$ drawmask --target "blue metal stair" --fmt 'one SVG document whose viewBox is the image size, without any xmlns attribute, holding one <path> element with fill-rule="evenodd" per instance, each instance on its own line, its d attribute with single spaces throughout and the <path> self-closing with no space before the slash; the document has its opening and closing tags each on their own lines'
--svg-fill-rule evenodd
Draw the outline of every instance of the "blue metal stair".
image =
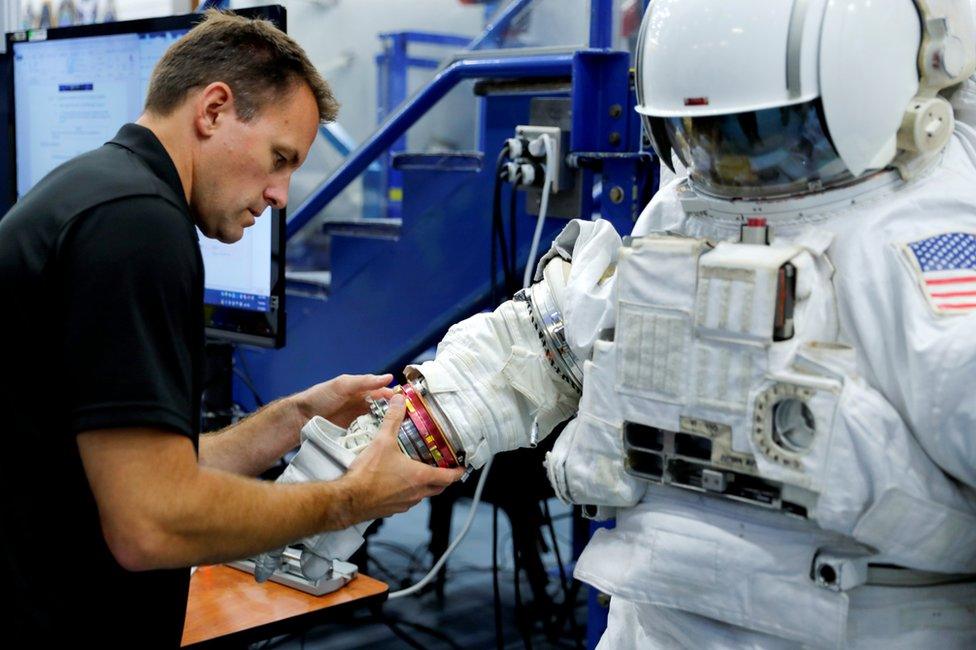
<svg viewBox="0 0 976 650">
<path fill-rule="evenodd" d="M 484 307 L 490 290 L 489 265 L 493 169 L 443 168 L 434 159 L 412 159 L 413 164 L 402 166 L 404 181 L 403 219 L 394 232 L 385 219 L 370 227 L 358 220 L 328 226 L 332 240 L 328 288 L 318 297 L 290 292 L 286 300 L 288 345 L 277 351 L 241 350 L 263 399 L 288 394 L 341 373 L 398 371 L 415 356 L 441 338 L 449 326 Z M 520 258 L 527 256 L 532 221 L 523 216 L 520 234 Z M 550 237 L 562 224 L 554 219 L 546 236 Z M 303 276 L 303 282 L 314 282 L 314 276 Z"/>
</svg>

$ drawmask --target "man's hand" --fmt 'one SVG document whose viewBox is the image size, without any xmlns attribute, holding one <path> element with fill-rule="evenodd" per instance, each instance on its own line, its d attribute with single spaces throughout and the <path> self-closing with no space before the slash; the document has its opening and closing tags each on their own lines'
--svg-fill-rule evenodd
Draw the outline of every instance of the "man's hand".
<svg viewBox="0 0 976 650">
<path fill-rule="evenodd" d="M 256 476 L 274 464 L 284 453 L 300 444 L 299 432 L 306 422 L 318 414 L 344 429 L 357 417 L 367 411 L 366 397 L 389 398 L 394 392 L 386 387 L 392 380 L 392 374 L 381 375 L 342 375 L 336 378 L 313 386 L 299 393 L 273 402 L 245 419 L 219 432 L 207 434 L 200 437 L 200 462 L 206 466 L 249 476 Z"/>
<path fill-rule="evenodd" d="M 402 452 L 397 443 L 397 433 L 405 412 L 404 401 L 401 395 L 395 395 L 390 398 L 390 405 L 383 422 L 375 438 L 350 466 L 348 472 L 338 481 L 350 488 L 349 493 L 352 520 L 348 524 L 369 519 L 379 518 L 406 511 L 424 498 L 438 494 L 451 484 L 461 478 L 464 472 L 461 468 L 449 469 L 435 468 L 411 459 Z"/>
<path fill-rule="evenodd" d="M 391 374 L 383 375 L 341 375 L 328 381 L 317 384 L 293 396 L 306 421 L 317 415 L 322 417 L 343 428 L 348 427 L 355 418 L 366 413 L 368 409 L 366 401 L 367 397 L 375 399 L 392 397 L 393 392 L 388 386 L 393 378 Z"/>
</svg>

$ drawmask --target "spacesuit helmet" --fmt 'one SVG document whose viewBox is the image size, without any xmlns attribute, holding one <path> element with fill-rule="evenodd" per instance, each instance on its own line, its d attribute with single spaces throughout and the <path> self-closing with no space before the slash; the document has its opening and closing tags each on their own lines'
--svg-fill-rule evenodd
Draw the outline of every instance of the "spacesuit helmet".
<svg viewBox="0 0 976 650">
<path fill-rule="evenodd" d="M 659 158 L 670 166 L 672 150 L 688 168 L 690 180 L 697 190 L 716 197 L 759 199 L 800 195 L 847 183 L 878 170 L 895 165 L 906 177 L 912 173 L 912 162 L 937 154 L 947 143 L 954 126 L 952 108 L 940 93 L 960 85 L 976 70 L 976 28 L 971 0 L 723 0 L 651 0 L 644 17 L 636 52 L 638 111 Z"/>
</svg>

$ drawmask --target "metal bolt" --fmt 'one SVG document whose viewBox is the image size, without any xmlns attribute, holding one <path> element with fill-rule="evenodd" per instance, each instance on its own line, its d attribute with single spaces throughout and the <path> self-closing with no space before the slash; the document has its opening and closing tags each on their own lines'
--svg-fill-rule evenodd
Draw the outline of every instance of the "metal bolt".
<svg viewBox="0 0 976 650">
<path fill-rule="evenodd" d="M 611 132 L 609 136 L 609 143 L 614 146 L 619 145 L 621 141 L 621 137 L 620 133 L 616 132 Z"/>
<path fill-rule="evenodd" d="M 624 190 L 619 186 L 615 186 L 610 189 L 609 193 L 609 197 L 612 203 L 619 204 L 623 201 L 624 197 Z"/>
<path fill-rule="evenodd" d="M 610 117 L 614 118 L 618 118 L 623 113 L 621 104 L 614 104 L 609 107 L 609 113 Z"/>
</svg>

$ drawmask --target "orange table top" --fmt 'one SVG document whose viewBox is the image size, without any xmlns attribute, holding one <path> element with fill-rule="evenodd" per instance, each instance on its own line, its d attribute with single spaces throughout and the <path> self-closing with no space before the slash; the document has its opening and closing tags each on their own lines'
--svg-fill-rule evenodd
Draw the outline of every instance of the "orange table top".
<svg viewBox="0 0 976 650">
<path fill-rule="evenodd" d="M 252 575 L 223 565 L 197 568 L 191 579 L 186 617 L 182 642 L 183 647 L 236 635 L 242 639 L 249 636 L 256 640 L 285 633 L 299 624 L 308 625 L 327 620 L 334 614 L 383 602 L 388 594 L 388 585 L 362 574 L 341 589 L 322 596 L 313 596 L 273 582 L 256 583 Z"/>
</svg>

